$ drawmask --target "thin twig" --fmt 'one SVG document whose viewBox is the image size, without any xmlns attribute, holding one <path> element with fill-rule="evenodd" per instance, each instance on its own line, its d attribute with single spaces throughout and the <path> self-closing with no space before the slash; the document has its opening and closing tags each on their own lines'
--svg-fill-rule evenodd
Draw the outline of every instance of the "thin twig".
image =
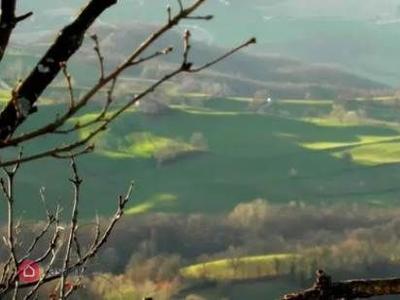
<svg viewBox="0 0 400 300">
<path fill-rule="evenodd" d="M 105 75 L 104 66 L 104 58 L 102 54 L 101 53 L 100 46 L 98 38 L 99 37 L 95 34 L 89 36 L 94 41 L 95 45 L 93 49 L 95 51 L 99 61 L 100 71 L 100 76 L 99 81 L 101 81 L 103 80 Z"/>
<path fill-rule="evenodd" d="M 106 116 L 111 104 L 112 104 L 113 100 L 113 93 L 115 89 L 117 78 L 114 78 L 111 83 L 110 87 L 107 92 L 107 95 L 105 104 L 101 112 L 92 120 L 83 123 L 77 122 L 72 128 L 56 130 L 54 133 L 67 134 L 81 129 L 86 128 L 92 125 L 100 122 L 105 121 Z"/>
<path fill-rule="evenodd" d="M 0 62 L 4 55 L 6 49 L 8 45 L 11 34 L 17 23 L 21 22 L 32 15 L 32 11 L 18 16 L 15 15 L 16 5 L 16 0 L 9 0 L 7 1 L 1 1 L 1 6 L 0 29 Z"/>
<path fill-rule="evenodd" d="M 51 269 L 54 265 L 55 260 L 57 256 L 58 252 L 60 248 L 56 249 L 54 250 L 56 251 L 52 251 L 52 255 L 51 258 L 44 271 L 41 275 L 39 279 L 30 291 L 25 295 L 24 300 L 30 299 L 33 295 L 34 296 L 37 291 L 44 283 L 44 281 L 48 274 L 49 274 Z"/>
<path fill-rule="evenodd" d="M 160 51 L 156 51 L 156 52 L 144 58 L 141 58 L 137 60 L 133 61 L 129 63 L 129 66 L 134 66 L 142 63 L 153 59 L 159 56 L 166 55 L 172 52 L 173 50 L 173 46 L 169 46 Z"/>
<path fill-rule="evenodd" d="M 46 217 L 47 221 L 40 232 L 36 235 L 31 244 L 26 251 L 24 255 L 20 258 L 18 262 L 21 263 L 28 258 L 36 247 L 38 243 L 41 239 L 49 230 L 50 226 L 56 222 L 59 215 L 59 211 L 58 207 L 55 213 L 55 214 L 50 213 L 47 207 L 45 193 L 44 195 L 45 189 L 43 186 L 39 191 L 42 204 L 46 214 Z"/>
<path fill-rule="evenodd" d="M 167 18 L 168 16 L 167 22 L 170 23 L 171 21 L 171 7 L 168 3 L 166 10 L 167 10 Z"/>
<path fill-rule="evenodd" d="M 100 228 L 100 222 L 98 214 L 96 214 L 96 224 L 94 228 L 95 228 L 95 233 L 93 243 L 91 247 L 89 248 L 93 248 L 94 246 L 94 245 L 98 244 L 98 243 L 100 236 L 101 233 Z"/>
<path fill-rule="evenodd" d="M 219 62 L 224 59 L 243 48 L 256 43 L 256 38 L 252 37 L 254 38 L 251 38 L 246 42 L 234 48 L 222 55 L 216 59 L 199 67 L 190 69 L 188 72 L 193 73 L 199 72 Z"/>
<path fill-rule="evenodd" d="M 177 0 L 181 13 L 183 10 L 183 5 L 181 0 Z"/>
<path fill-rule="evenodd" d="M 55 216 L 55 220 L 53 224 L 54 227 L 54 231 L 52 237 L 46 250 L 45 251 L 39 258 L 35 259 L 35 263 L 39 263 L 47 259 L 50 254 L 56 252 L 57 248 L 58 248 L 58 244 L 61 232 L 63 230 L 61 226 L 60 225 L 60 221 L 61 209 L 59 205 L 57 205 Z"/>
<path fill-rule="evenodd" d="M 66 62 L 60 62 L 61 69 L 63 74 L 66 79 L 67 83 L 67 87 L 69 94 L 69 98 L 70 108 L 74 107 L 75 104 L 73 103 L 75 102 L 74 97 L 73 89 L 72 80 L 71 76 L 67 69 L 67 65 Z"/>
<path fill-rule="evenodd" d="M 60 299 L 65 299 L 65 282 L 67 275 L 67 270 L 69 269 L 69 265 L 71 256 L 71 251 L 77 228 L 78 218 L 78 211 L 80 196 L 80 187 L 82 183 L 82 179 L 79 176 L 76 163 L 74 156 L 71 155 L 70 160 L 71 158 L 71 166 L 73 173 L 73 178 L 70 179 L 73 185 L 74 189 L 74 196 L 72 212 L 70 222 L 68 238 L 67 239 L 67 244 L 64 257 L 62 268 L 62 272 L 60 280 Z"/>
<path fill-rule="evenodd" d="M 188 58 L 189 52 L 191 48 L 190 39 L 191 35 L 190 31 L 186 29 L 184 32 L 183 39 L 183 54 L 182 69 L 186 71 L 187 71 L 191 68 L 192 64 L 193 63 L 188 62 Z"/>
<path fill-rule="evenodd" d="M 0 181 L 1 188 L 5 197 L 7 201 L 7 213 L 8 211 L 7 220 L 7 245 L 9 249 L 10 257 L 13 264 L 11 269 L 16 271 L 18 268 L 18 262 L 16 254 L 14 232 L 14 179 L 17 172 L 20 166 L 20 162 L 16 162 L 16 163 L 11 171 L 4 168 L 3 169 L 7 179 L 7 185 L 1 177 Z M 23 153 L 21 147 L 17 160 L 21 160 Z M 17 290 L 14 291 L 14 298 L 17 294 Z M 15 273 L 14 277 L 18 276 Z"/>
<path fill-rule="evenodd" d="M 206 15 L 204 16 L 189 16 L 185 19 L 200 20 L 204 20 L 208 21 L 213 19 L 215 17 L 212 15 Z"/>
</svg>

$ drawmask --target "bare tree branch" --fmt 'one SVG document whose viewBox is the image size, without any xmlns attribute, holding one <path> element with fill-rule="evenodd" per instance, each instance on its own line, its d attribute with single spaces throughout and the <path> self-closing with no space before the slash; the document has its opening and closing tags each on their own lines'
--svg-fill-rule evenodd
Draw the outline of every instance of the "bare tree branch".
<svg viewBox="0 0 400 300">
<path fill-rule="evenodd" d="M 12 98 L 4 109 L 0 114 L 0 140 L 3 141 L 10 137 L 15 130 L 26 118 L 30 114 L 36 111 L 34 106 L 38 98 L 49 84 L 57 75 L 61 69 L 60 62 L 65 62 L 80 48 L 86 31 L 103 11 L 115 4 L 118 0 L 91 0 L 72 23 L 62 29 L 55 41 L 29 75 L 25 79 L 18 88 Z M 19 109 L 22 114 L 17 114 Z M 1 1 L 3 3 L 8 1 Z"/>
<path fill-rule="evenodd" d="M 39 279 L 30 291 L 25 295 L 24 300 L 31 298 L 44 283 L 45 278 L 46 278 L 54 264 L 59 248 L 57 249 L 54 250 L 56 251 L 52 251 L 52 255 L 50 260 L 47 265 L 44 271 Z"/>
<path fill-rule="evenodd" d="M 77 166 L 74 158 L 71 154 L 71 167 L 73 171 L 73 178 L 69 180 L 72 182 L 74 189 L 74 196 L 71 220 L 69 227 L 69 231 L 65 253 L 62 268 L 62 272 L 60 280 L 60 299 L 65 299 L 65 282 L 67 274 L 64 270 L 68 270 L 70 262 L 71 255 L 71 251 L 74 239 L 76 238 L 76 234 L 78 219 L 78 208 L 80 197 L 80 188 L 82 181 L 78 174 Z"/>
<path fill-rule="evenodd" d="M 369 298 L 377 296 L 392 295 L 400 294 L 400 278 L 372 279 L 349 280 L 347 281 L 331 282 L 330 276 L 326 275 L 323 271 L 319 270 L 317 272 L 316 282 L 313 287 L 301 292 L 284 295 L 281 299 L 284 300 L 318 300 L 341 299 L 348 299 Z"/>
<path fill-rule="evenodd" d="M 69 93 L 69 98 L 70 108 L 74 106 L 75 104 L 73 89 L 72 80 L 71 76 L 67 69 L 67 65 L 66 62 L 60 62 L 60 66 L 63 74 L 66 79 L 67 85 L 67 89 Z"/>
<path fill-rule="evenodd" d="M 0 61 L 1 61 L 8 45 L 11 34 L 17 23 L 22 21 L 31 16 L 33 12 L 29 12 L 17 17 L 15 16 L 16 4 L 16 0 L 2 0 L 1 3 L 0 31 Z"/>
<path fill-rule="evenodd" d="M 252 37 L 254 38 L 251 38 L 246 42 L 232 49 L 216 59 L 199 67 L 190 69 L 189 72 L 194 73 L 199 72 L 219 62 L 236 52 L 243 48 L 256 43 L 256 38 Z"/>
<path fill-rule="evenodd" d="M 95 45 L 93 49 L 95 51 L 99 61 L 100 71 L 100 81 L 104 79 L 105 74 L 104 67 L 104 58 L 101 53 L 100 46 L 98 38 L 96 34 L 90 36 L 93 41 L 94 41 Z"/>
<path fill-rule="evenodd" d="M 10 277 L 14 279 L 17 275 L 18 265 L 19 267 L 18 260 L 16 254 L 16 244 L 14 234 L 14 200 L 14 179 L 21 163 L 17 162 L 14 166 L 12 170 L 8 170 L 5 168 L 3 168 L 6 178 L 7 182 L 4 182 L 4 178 L 0 178 L 0 185 L 7 203 L 7 239 L 5 239 L 6 245 L 8 247 L 10 255 L 9 263 L 10 264 L 6 267 L 11 269 L 13 276 Z M 18 160 L 22 158 L 22 150 L 21 148 L 18 158 Z M 17 289 L 14 292 L 14 299 L 17 295 Z"/>
<path fill-rule="evenodd" d="M 171 12 L 171 6 L 168 4 L 166 8 L 167 12 L 167 22 L 169 23 L 171 20 L 172 13 Z"/>
<path fill-rule="evenodd" d="M 99 250 L 106 242 L 115 226 L 122 216 L 125 208 L 132 194 L 134 184 L 132 181 L 125 196 L 118 196 L 118 202 L 117 209 L 114 215 L 110 220 L 106 228 L 102 234 L 100 233 L 97 237 L 97 232 L 93 243 L 89 246 L 87 251 L 75 262 L 71 264 L 67 263 L 67 268 L 58 273 L 49 275 L 49 271 L 37 281 L 26 283 L 19 283 L 15 280 L 11 281 L 7 287 L 7 290 L 14 289 L 18 283 L 18 289 L 23 289 L 32 287 L 35 288 L 39 283 L 39 286 L 45 283 L 59 279 L 69 274 L 71 270 L 73 270 L 79 267 L 84 267 L 89 260 L 96 255 Z M 53 237 L 46 251 L 40 258 L 35 260 L 35 262 L 39 263 L 45 260 L 51 253 L 52 255 L 50 262 L 52 265 L 54 261 L 54 256 L 58 251 L 57 242 L 60 235 L 60 226 L 58 225 L 59 219 L 57 216 L 56 221 L 56 229 L 53 235 Z M 100 232 L 100 228 L 96 226 L 96 231 Z M 0 287 L 0 296 L 4 293 Z M 47 268 L 50 268 L 51 264 L 47 264 Z M 65 298 L 69 293 L 64 293 Z M 63 264 L 65 266 L 65 259 Z"/>
<path fill-rule="evenodd" d="M 18 263 L 21 263 L 29 257 L 32 254 L 33 248 L 34 250 L 40 240 L 49 230 L 50 226 L 54 223 L 55 219 L 53 218 L 50 219 L 49 218 L 45 225 L 42 229 L 35 237 L 28 249 L 26 250 L 26 254 L 21 258 L 18 261 Z"/>
</svg>

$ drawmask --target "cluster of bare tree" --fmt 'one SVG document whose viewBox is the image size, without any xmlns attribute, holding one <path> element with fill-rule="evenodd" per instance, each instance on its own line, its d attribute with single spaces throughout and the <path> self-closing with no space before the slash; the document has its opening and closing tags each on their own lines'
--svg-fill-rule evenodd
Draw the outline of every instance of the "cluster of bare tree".
<svg viewBox="0 0 400 300">
<path fill-rule="evenodd" d="M 251 282 L 259 277 L 269 280 L 273 278 L 279 278 L 296 286 L 306 287 L 312 283 L 316 268 L 323 268 L 336 278 L 343 278 L 365 276 L 378 277 L 398 273 L 399 269 L 398 263 L 398 210 L 379 209 L 363 206 L 350 207 L 343 205 L 316 207 L 297 204 L 277 205 L 258 199 L 248 203 L 239 204 L 228 214 L 214 216 L 197 214 L 183 215 L 160 213 L 152 213 L 127 217 L 121 220 L 115 229 L 115 233 L 109 237 L 109 242 L 100 249 L 96 258 L 86 265 L 86 276 L 83 280 L 88 289 L 84 291 L 78 291 L 78 295 L 91 293 L 92 297 L 100 297 L 113 294 L 116 286 L 120 291 L 131 289 L 142 295 L 153 295 L 148 291 L 154 288 L 159 296 L 164 293 L 172 295 L 193 284 L 197 285 L 204 280 L 208 285 L 213 276 L 213 269 L 206 266 L 207 262 L 222 259 L 230 260 L 231 269 L 235 272 L 231 278 Z M 292 253 L 294 257 L 287 261 L 275 260 L 271 265 L 263 264 L 258 267 L 241 259 L 245 256 L 278 253 Z M 203 277 L 193 283 L 181 277 L 180 268 L 197 263 L 204 264 Z M 79 232 L 79 240 L 84 244 L 89 243 L 93 234 L 89 228 L 83 229 Z M 106 220 L 100 220 L 101 227 L 106 225 Z M 37 227 L 31 234 L 39 232 L 41 227 Z"/>
</svg>

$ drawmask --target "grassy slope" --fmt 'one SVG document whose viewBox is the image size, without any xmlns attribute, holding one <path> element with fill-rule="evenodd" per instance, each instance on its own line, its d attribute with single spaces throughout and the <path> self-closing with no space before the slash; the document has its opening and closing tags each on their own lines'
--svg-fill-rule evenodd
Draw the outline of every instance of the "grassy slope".
<svg viewBox="0 0 400 300">
<path fill-rule="evenodd" d="M 389 100 L 349 102 L 348 109 L 362 108 L 374 119 L 363 125 L 346 125 L 322 116 L 330 111 L 332 102 L 328 100 L 282 100 L 275 103 L 270 113 L 265 115 L 247 113 L 247 99 L 213 99 L 206 102 L 203 108 L 175 106 L 171 114 L 154 117 L 144 115 L 132 110 L 123 115 L 98 142 L 97 153 L 80 160 L 80 169 L 85 180 L 83 191 L 88 200 L 82 201 L 82 215 L 91 216 L 96 212 L 107 214 L 114 208 L 117 195 L 124 191 L 131 179 L 136 181 L 136 188 L 130 213 L 135 214 L 151 209 L 166 211 L 188 212 L 199 211 L 215 213 L 230 210 L 238 203 L 261 197 L 274 202 L 303 201 L 310 203 L 349 201 L 392 204 L 396 203 L 400 190 L 397 186 L 399 179 L 400 143 L 395 123 L 397 116 Z M 49 160 L 34 163 L 20 174 L 20 187 L 18 194 L 27 200 L 20 204 L 21 209 L 30 211 L 33 217 L 40 217 L 38 190 L 41 185 L 46 186 L 49 198 L 56 199 L 63 195 L 61 202 L 68 207 L 70 192 L 67 179 L 69 175 L 68 162 Z M 188 142 L 193 132 L 202 132 L 208 142 L 210 153 L 181 158 L 173 163 L 158 165 L 153 156 L 155 149 L 169 141 L 174 141 L 184 149 L 189 149 Z M 26 126 L 35 126 L 46 121 L 46 116 L 51 116 L 62 109 L 62 105 L 42 106 L 40 118 L 36 114 Z M 44 139 L 39 145 L 28 145 L 26 151 L 38 151 L 40 147 L 49 146 L 58 141 L 58 137 Z M 350 163 L 340 158 L 343 151 L 351 152 L 356 163 Z M 291 169 L 297 170 L 297 177 L 293 178 L 288 175 Z M 323 115 L 318 118 L 305 118 L 309 113 Z M 142 133 L 140 142 L 134 139 L 135 133 Z"/>
<path fill-rule="evenodd" d="M 186 278 L 190 278 L 199 279 L 203 278 L 220 280 L 245 279 L 256 278 L 260 276 L 273 276 L 285 274 L 289 274 L 290 270 L 290 263 L 297 259 L 295 254 L 271 254 L 270 255 L 266 255 L 242 257 L 236 257 L 218 260 L 201 264 L 192 265 L 181 269 L 181 275 Z M 279 265 L 279 274 L 277 274 L 277 265 Z M 234 265 L 238 266 L 235 272 Z"/>
<path fill-rule="evenodd" d="M 385 164 L 381 162 L 398 162 L 400 145 L 397 139 L 398 130 L 388 125 L 373 124 L 345 126 L 341 124 L 305 119 L 303 114 L 311 109 L 326 113 L 330 108 L 330 102 L 302 102 L 284 101 L 274 107 L 276 114 L 256 115 L 245 112 L 246 101 L 219 99 L 209 101 L 203 109 L 176 107 L 171 115 L 152 117 L 132 111 L 124 115 L 111 127 L 111 131 L 98 144 L 98 154 L 87 156 L 80 164 L 83 175 L 86 180 L 83 188 L 86 196 L 95 200 L 82 202 L 84 215 L 94 211 L 108 214 L 115 204 L 114 199 L 127 185 L 131 178 L 137 182 L 131 213 L 137 213 L 150 208 L 161 210 L 187 212 L 199 211 L 218 212 L 230 210 L 238 203 L 260 197 L 276 202 L 285 202 L 295 200 L 313 203 L 346 201 L 379 202 L 388 204 L 395 203 L 400 191 L 397 187 L 400 176 L 397 163 Z M 170 164 L 158 165 L 152 156 L 152 147 L 146 149 L 146 156 L 138 155 L 134 147 L 116 147 L 113 151 L 104 152 L 101 147 L 126 143 L 125 137 L 135 132 L 151 132 L 147 145 L 157 142 L 151 138 L 189 140 L 191 133 L 201 131 L 208 141 L 210 151 L 206 154 L 187 157 Z M 26 187 L 22 192 L 32 194 L 34 184 L 47 185 L 52 182 L 48 189 L 53 198 L 66 192 L 67 180 L 54 182 L 53 178 L 68 178 L 67 162 L 50 161 L 43 164 L 35 163 L 20 176 Z M 344 150 L 352 152 L 357 163 L 349 163 L 337 156 Z M 283 110 L 292 113 L 293 118 L 279 117 L 278 113 Z M 386 108 L 382 104 L 373 109 L 380 116 Z M 297 178 L 291 178 L 288 173 L 293 167 L 298 173 Z M 50 139 L 43 142 L 50 144 Z M 385 153 L 390 150 L 390 157 Z"/>
</svg>

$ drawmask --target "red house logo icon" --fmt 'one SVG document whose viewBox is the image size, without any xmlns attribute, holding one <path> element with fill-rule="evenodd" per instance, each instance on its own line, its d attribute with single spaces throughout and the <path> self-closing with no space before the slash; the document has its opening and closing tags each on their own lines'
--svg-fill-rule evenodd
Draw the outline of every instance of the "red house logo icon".
<svg viewBox="0 0 400 300">
<path fill-rule="evenodd" d="M 19 279 L 24 282 L 28 283 L 38 281 L 40 276 L 40 271 L 39 267 L 36 263 L 36 262 L 30 260 L 26 260 L 19 266 L 18 271 Z"/>
</svg>

